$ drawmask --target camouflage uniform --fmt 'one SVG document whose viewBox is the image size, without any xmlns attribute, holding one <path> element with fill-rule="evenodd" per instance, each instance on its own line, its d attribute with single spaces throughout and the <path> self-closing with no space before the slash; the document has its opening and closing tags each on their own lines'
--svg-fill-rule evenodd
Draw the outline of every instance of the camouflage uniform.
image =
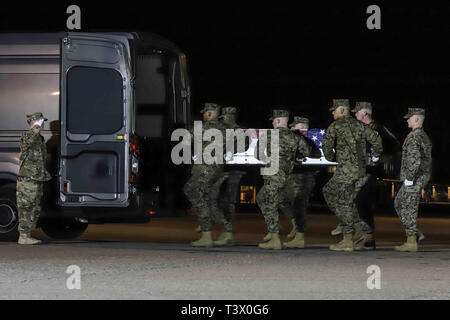
<svg viewBox="0 0 450 320">
<path fill-rule="evenodd" d="M 223 173 L 223 164 L 214 163 L 209 165 L 204 163 L 198 164 L 194 162 L 191 172 L 191 176 L 184 187 L 184 192 L 188 199 L 196 210 L 202 232 L 209 232 L 212 227 L 212 214 L 218 210 L 217 206 L 218 206 L 217 202 L 211 201 L 211 190 L 213 186 L 222 175 Z M 203 121 L 202 136 L 207 129 L 217 129 L 221 131 L 224 137 L 226 128 L 221 122 L 214 118 L 213 120 Z M 206 103 L 205 108 L 201 110 L 201 113 L 211 110 L 219 112 L 220 110 L 220 106 L 215 104 Z M 202 141 L 202 151 L 210 142 L 206 141 Z M 223 159 L 216 158 L 216 162 L 223 163 Z M 191 135 L 193 132 L 191 129 Z"/>
<path fill-rule="evenodd" d="M 416 236 L 418 234 L 417 223 L 419 204 L 422 189 L 426 186 L 430 178 L 432 161 L 431 154 L 432 145 L 428 136 L 422 128 L 416 128 L 408 134 L 403 144 L 400 178 L 402 182 L 406 180 L 413 181 L 413 185 L 409 186 L 402 185 L 396 196 L 394 202 L 394 206 L 398 215 L 402 222 L 408 237 Z M 409 113 L 404 117 L 407 119 L 413 115 L 418 114 L 424 115 L 424 110 L 419 108 L 409 108 Z"/>
<path fill-rule="evenodd" d="M 293 169 L 295 157 L 298 151 L 303 156 L 308 156 L 310 153 L 310 147 L 306 142 L 304 138 L 292 133 L 288 128 L 278 127 L 279 137 L 279 169 L 277 173 L 273 175 L 267 175 L 263 176 L 264 184 L 256 196 L 256 201 L 264 216 L 269 233 L 275 234 L 279 234 L 279 217 L 278 210 L 283 200 L 283 190 L 286 186 L 290 175 Z M 289 117 L 289 113 L 284 110 L 274 110 L 274 115 L 271 120 L 278 117 Z M 270 157 L 271 138 L 270 133 L 267 140 L 267 157 Z M 255 150 L 255 154 L 258 156 L 259 145 Z"/>
<path fill-rule="evenodd" d="M 303 167 L 299 164 L 294 166 L 293 173 L 289 175 L 284 189 L 282 190 L 283 200 L 280 206 L 280 210 L 290 219 L 295 221 L 295 231 L 302 233 L 306 231 L 307 224 L 306 215 L 309 202 L 309 199 L 316 184 L 316 178 L 317 170 L 314 168 L 309 168 Z M 320 158 L 321 154 L 314 142 L 304 136 L 298 131 L 292 131 L 297 135 L 303 137 L 310 147 L 311 151 L 309 157 Z M 309 119 L 295 116 L 293 123 L 289 125 L 292 127 L 299 123 L 309 124 Z"/>
<path fill-rule="evenodd" d="M 43 186 L 44 182 L 51 180 L 51 176 L 45 167 L 47 152 L 44 139 L 40 133 L 41 127 L 36 125 L 21 135 L 21 143 L 20 166 L 17 180 L 16 195 L 17 203 L 19 211 L 19 225 L 18 229 L 21 235 L 29 235 L 36 227 L 41 210 L 41 202 L 43 194 Z M 28 123 L 37 120 L 42 119 L 46 120 L 41 113 L 35 113 L 27 115 Z"/>
<path fill-rule="evenodd" d="M 354 201 L 356 197 L 356 182 L 365 176 L 367 158 L 366 149 L 366 140 L 374 147 L 375 156 L 379 156 L 382 151 L 382 142 L 377 132 L 365 124 L 349 116 L 342 116 L 331 124 L 327 130 L 322 142 L 323 150 L 325 158 L 329 161 L 337 161 L 338 165 L 333 177 L 326 183 L 322 190 L 326 202 L 329 207 L 338 217 L 342 226 L 344 235 L 354 233 L 353 225 L 360 220 L 354 207 L 355 205 Z M 335 110 L 341 106 L 349 108 L 349 101 L 345 99 L 334 99 L 333 106 L 330 110 Z"/>
</svg>

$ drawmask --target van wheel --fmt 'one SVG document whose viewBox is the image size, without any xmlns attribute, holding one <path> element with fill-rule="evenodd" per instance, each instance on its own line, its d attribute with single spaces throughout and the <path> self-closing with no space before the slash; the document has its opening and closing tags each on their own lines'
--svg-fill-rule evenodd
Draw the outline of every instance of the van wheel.
<svg viewBox="0 0 450 320">
<path fill-rule="evenodd" d="M 7 241 L 17 241 L 19 236 L 18 227 L 19 218 L 18 215 L 18 211 L 16 201 L 16 185 L 13 183 L 9 183 L 0 187 L 0 240 Z"/>
<path fill-rule="evenodd" d="M 44 233 L 48 236 L 53 239 L 66 240 L 74 239 L 78 237 L 84 233 L 88 225 L 87 223 L 82 223 L 74 219 L 41 219 L 40 226 Z"/>
</svg>

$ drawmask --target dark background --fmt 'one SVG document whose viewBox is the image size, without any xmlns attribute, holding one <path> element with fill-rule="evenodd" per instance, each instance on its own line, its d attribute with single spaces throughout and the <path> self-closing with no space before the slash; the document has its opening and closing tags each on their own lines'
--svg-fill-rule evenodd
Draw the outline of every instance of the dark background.
<svg viewBox="0 0 450 320">
<path fill-rule="evenodd" d="M 450 183 L 449 149 L 450 61 L 450 4 L 424 4 L 413 7 L 410 3 L 385 4 L 373 2 L 338 3 L 316 2 L 307 5 L 303 2 L 276 2 L 272 5 L 259 2 L 208 1 L 160 2 L 151 1 L 93 2 L 78 1 L 51 3 L 47 2 L 27 3 L 17 1 L 0 7 L 0 31 L 66 31 L 66 7 L 71 4 L 80 5 L 82 13 L 82 31 L 150 31 L 169 39 L 181 47 L 187 55 L 191 78 L 193 97 L 193 111 L 196 116 L 203 102 L 209 101 L 238 106 L 240 113 L 240 124 L 261 128 L 270 126 L 268 119 L 272 108 L 289 108 L 293 114 L 311 117 L 312 127 L 326 128 L 333 120 L 328 110 L 332 98 L 350 98 L 352 102 L 365 99 L 374 102 L 374 117 L 389 126 L 402 142 L 409 130 L 403 117 L 409 106 L 426 107 L 427 115 L 425 127 L 433 143 L 433 183 Z M 381 30 L 367 30 L 367 8 L 372 3 L 381 7 Z"/>
</svg>

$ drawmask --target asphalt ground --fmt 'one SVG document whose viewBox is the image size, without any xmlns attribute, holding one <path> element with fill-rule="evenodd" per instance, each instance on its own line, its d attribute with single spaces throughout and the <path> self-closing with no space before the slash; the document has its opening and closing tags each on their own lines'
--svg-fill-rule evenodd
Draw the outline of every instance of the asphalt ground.
<svg viewBox="0 0 450 320">
<path fill-rule="evenodd" d="M 24 246 L 14 243 L 0 242 L 0 299 L 106 299 L 231 300 L 267 300 L 334 299 L 356 300 L 363 299 L 450 299 L 450 218 L 420 218 L 419 225 L 426 237 L 417 253 L 396 252 L 392 248 L 405 240 L 400 222 L 394 217 L 376 217 L 376 229 L 377 250 L 361 252 L 333 252 L 328 249 L 329 244 L 338 242 L 340 238 L 329 235 L 337 222 L 336 217 L 326 214 L 310 214 L 305 249 L 285 249 L 277 251 L 267 251 L 256 247 L 266 232 L 261 214 L 238 214 L 234 247 L 194 248 L 188 244 L 199 237 L 194 231 L 198 223 L 193 216 L 178 218 L 156 218 L 146 224 L 118 224 L 90 225 L 83 236 L 74 241 L 57 241 L 49 239 L 38 228 L 33 235 L 44 240 L 44 244 L 37 246 Z M 289 221 L 283 216 L 282 221 L 285 230 L 282 239 L 290 228 Z M 220 226 L 215 226 L 213 233 L 214 238 L 220 234 Z"/>
</svg>

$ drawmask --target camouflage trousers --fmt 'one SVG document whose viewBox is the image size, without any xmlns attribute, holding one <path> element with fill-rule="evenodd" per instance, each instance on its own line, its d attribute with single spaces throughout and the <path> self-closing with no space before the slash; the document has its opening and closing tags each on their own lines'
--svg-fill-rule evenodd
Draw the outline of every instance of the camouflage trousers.
<svg viewBox="0 0 450 320">
<path fill-rule="evenodd" d="M 428 183 L 427 177 L 422 176 L 411 186 L 406 186 L 403 184 L 397 194 L 394 201 L 394 207 L 404 227 L 407 236 L 415 236 L 418 231 L 418 218 L 419 204 L 421 195 L 421 191 L 424 186 Z"/>
<path fill-rule="evenodd" d="M 238 201 L 240 181 L 245 172 L 239 171 L 231 171 L 229 172 L 224 172 L 222 176 L 217 181 L 213 186 L 210 195 L 211 204 L 214 209 L 213 216 L 213 223 L 223 225 L 224 231 L 227 232 L 235 232 L 236 209 L 236 205 Z M 213 206 L 218 203 L 220 206 Z"/>
<path fill-rule="evenodd" d="M 35 229 L 40 215 L 41 209 L 41 202 L 43 194 L 43 182 L 28 179 L 19 177 L 17 180 L 16 195 L 17 202 L 19 214 L 19 224 L 18 229 L 20 233 L 28 234 Z"/>
<path fill-rule="evenodd" d="M 283 199 L 280 205 L 280 210 L 290 219 L 294 219 L 297 227 L 297 231 L 303 233 L 306 231 L 307 223 L 306 215 L 310 197 L 313 189 L 314 189 L 316 182 L 315 176 L 313 172 L 307 172 L 303 173 L 290 175 L 282 192 Z"/>
<path fill-rule="evenodd" d="M 282 192 L 286 185 L 289 175 L 284 174 L 280 171 L 278 174 L 271 176 L 264 176 L 264 184 L 258 193 L 256 197 L 256 201 L 265 219 L 266 226 L 269 233 L 279 233 L 279 215 L 278 210 L 283 200 Z"/>
<path fill-rule="evenodd" d="M 349 234 L 354 232 L 354 224 L 360 224 L 363 230 L 365 223 L 359 218 L 358 213 L 355 207 L 355 200 L 357 193 L 356 184 L 357 186 L 357 180 L 344 181 L 343 179 L 337 178 L 335 174 L 325 185 L 322 190 L 326 202 L 330 209 L 338 218 L 343 230 L 343 234 Z"/>
<path fill-rule="evenodd" d="M 211 200 L 211 191 L 214 184 L 223 174 L 223 169 L 221 166 L 213 165 L 197 165 L 193 164 L 190 178 L 184 186 L 184 192 L 187 198 L 196 210 L 197 215 L 202 232 L 210 232 L 213 224 L 213 213 L 218 211 L 218 203 Z"/>
</svg>

